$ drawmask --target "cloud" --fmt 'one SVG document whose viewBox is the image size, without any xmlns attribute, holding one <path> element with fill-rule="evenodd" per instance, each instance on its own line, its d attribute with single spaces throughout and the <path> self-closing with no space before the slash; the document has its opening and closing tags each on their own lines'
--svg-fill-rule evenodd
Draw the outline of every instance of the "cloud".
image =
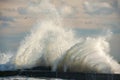
<svg viewBox="0 0 120 80">
<path fill-rule="evenodd" d="M 9 26 L 10 24 L 6 22 L 4 22 L 0 24 L 0 28 L 5 28 Z"/>
<path fill-rule="evenodd" d="M 116 11 L 117 11 L 119 15 L 120 13 L 120 0 L 116 1 L 117 2 L 113 5 L 116 7 Z"/>
<path fill-rule="evenodd" d="M 28 8 L 27 8 L 30 13 L 32 14 L 32 13 L 36 14 L 43 13 L 45 14 L 49 12 L 51 10 L 49 10 L 51 6 L 50 6 L 48 2 L 45 3 L 46 0 L 45 1 L 41 0 L 43 1 L 39 0 L 35 0 L 37 1 L 31 1 L 28 6 Z"/>
<path fill-rule="evenodd" d="M 109 26 L 112 28 L 120 28 L 120 22 L 118 21 L 112 21 L 114 22 L 110 22 L 104 23 L 104 25 Z"/>
<path fill-rule="evenodd" d="M 6 16 L 0 16 L 0 21 L 13 22 L 14 22 L 14 17 Z"/>
<path fill-rule="evenodd" d="M 96 2 L 85 1 L 83 4 L 84 9 L 87 14 L 93 14 L 91 15 L 102 14 L 107 14 L 105 15 L 110 14 L 112 14 L 114 12 L 114 8 L 113 7 L 110 3 L 106 2 L 98 2 L 100 1 Z"/>
<path fill-rule="evenodd" d="M 19 7 L 17 10 L 19 14 L 24 15 L 28 13 L 26 8 L 24 7 Z"/>
<path fill-rule="evenodd" d="M 120 8 L 120 0 L 117 1 L 118 5 L 118 8 Z"/>
<path fill-rule="evenodd" d="M 66 17 L 70 17 L 68 18 L 72 17 L 76 17 L 75 16 L 77 12 L 76 8 L 72 6 L 65 4 L 62 5 L 58 7 L 60 8 L 57 8 L 57 9 L 61 16 Z"/>
<path fill-rule="evenodd" d="M 67 14 L 72 13 L 73 10 L 71 6 L 66 5 L 62 5 L 58 8 L 55 8 L 57 7 L 52 4 L 48 2 L 50 1 L 48 0 L 49 1 L 45 0 L 34 0 L 36 1 L 31 0 L 31 2 L 29 4 L 27 10 L 30 11 L 28 12 L 32 14 L 33 12 L 33 14 L 45 15 L 49 14 L 47 15 L 52 14 L 50 15 L 55 14 L 56 14 L 56 11 L 58 11 L 62 14 Z M 34 16 L 35 16 L 36 15 L 34 15 Z"/>
<path fill-rule="evenodd" d="M 0 0 L 2 2 L 8 2 L 8 0 Z"/>
</svg>

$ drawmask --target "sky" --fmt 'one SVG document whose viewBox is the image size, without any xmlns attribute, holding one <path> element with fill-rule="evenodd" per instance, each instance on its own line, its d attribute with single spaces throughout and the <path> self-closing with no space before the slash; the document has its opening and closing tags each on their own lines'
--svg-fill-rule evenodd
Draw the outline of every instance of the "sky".
<svg viewBox="0 0 120 80">
<path fill-rule="evenodd" d="M 62 21 L 64 25 L 62 26 L 67 27 L 69 27 L 77 29 L 80 29 L 83 33 L 84 34 L 88 35 L 91 34 L 97 34 L 99 30 L 106 29 L 106 28 L 111 29 L 114 35 L 110 42 L 111 46 L 111 54 L 117 59 L 120 61 L 120 56 L 119 58 L 120 52 L 120 44 L 119 46 L 120 40 L 120 1 L 118 0 L 49 0 L 55 7 L 61 17 L 63 18 Z M 0 51 L 3 52 L 11 50 L 12 51 L 16 51 L 20 44 L 20 43 L 31 29 L 36 23 L 37 20 L 42 21 L 47 14 L 49 10 L 47 8 L 43 7 L 41 7 L 41 2 L 45 0 L 0 0 Z"/>
</svg>

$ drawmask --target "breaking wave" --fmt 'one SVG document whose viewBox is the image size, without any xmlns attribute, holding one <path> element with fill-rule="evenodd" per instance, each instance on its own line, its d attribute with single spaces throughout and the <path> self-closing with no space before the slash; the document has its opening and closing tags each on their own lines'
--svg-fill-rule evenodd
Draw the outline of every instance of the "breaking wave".
<svg viewBox="0 0 120 80">
<path fill-rule="evenodd" d="M 51 66 L 53 71 L 57 70 L 70 71 L 88 72 L 92 72 L 111 73 L 116 73 L 120 72 L 120 66 L 109 54 L 110 49 L 109 44 L 108 38 L 109 36 L 109 32 L 108 35 L 104 36 L 99 35 L 98 37 L 85 37 L 87 38 L 79 37 L 79 39 L 73 30 L 69 28 L 69 29 L 62 26 L 62 22 L 61 18 L 55 9 L 54 6 L 49 3 L 45 0 L 45 2 L 41 4 L 50 9 L 50 13 L 48 16 L 48 18 L 42 20 L 42 22 L 38 22 L 36 26 L 32 29 L 30 35 L 26 36 L 24 40 L 22 41 L 20 46 L 17 51 L 15 56 L 11 55 L 4 56 L 4 54 L 0 54 L 0 58 L 4 61 L 0 62 L 2 64 L 8 64 L 13 66 L 13 67 L 9 69 L 18 69 L 31 68 L 37 66 Z M 51 18 L 52 16 L 52 20 Z"/>
</svg>

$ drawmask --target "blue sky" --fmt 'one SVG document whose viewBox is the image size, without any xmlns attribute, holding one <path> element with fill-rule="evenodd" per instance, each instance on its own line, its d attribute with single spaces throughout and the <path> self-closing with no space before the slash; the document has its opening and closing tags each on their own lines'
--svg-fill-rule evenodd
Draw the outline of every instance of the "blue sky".
<svg viewBox="0 0 120 80">
<path fill-rule="evenodd" d="M 79 29 L 80 33 L 81 34 L 86 35 L 97 34 L 101 32 L 105 28 L 109 28 L 114 34 L 114 39 L 112 39 L 111 43 L 114 47 L 113 51 L 116 55 L 120 55 L 119 52 L 119 45 L 113 45 L 119 43 L 120 43 L 120 1 L 118 0 L 50 0 L 50 1 L 56 8 L 58 12 L 63 19 L 63 20 L 64 27 L 71 27 L 75 29 Z M 48 10 L 46 6 L 45 8 L 40 5 L 42 5 L 41 2 L 43 0 L 0 0 L 0 51 L 13 50 L 13 51 L 17 50 L 18 47 L 23 38 L 24 38 L 31 29 L 38 19 L 41 21 L 47 15 L 49 10 Z"/>
</svg>

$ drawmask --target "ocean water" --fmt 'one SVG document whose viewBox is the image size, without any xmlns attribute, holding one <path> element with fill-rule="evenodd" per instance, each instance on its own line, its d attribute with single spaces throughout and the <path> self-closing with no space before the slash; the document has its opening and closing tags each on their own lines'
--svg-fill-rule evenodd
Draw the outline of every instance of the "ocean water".
<svg viewBox="0 0 120 80">
<path fill-rule="evenodd" d="M 112 37 L 112 33 L 109 29 L 105 29 L 107 30 L 104 34 L 106 35 L 100 34 L 99 34 L 96 36 L 86 36 L 84 37 L 77 34 L 76 35 L 77 31 L 71 28 L 69 28 L 63 27 L 62 20 L 62 18 L 58 13 L 54 6 L 47 0 L 42 0 L 40 4 L 43 10 L 47 8 L 49 13 L 42 21 L 37 21 L 35 26 L 31 30 L 29 35 L 28 35 L 22 40 L 17 52 L 11 53 L 13 52 L 0 53 L 0 69 L 1 71 L 8 70 L 23 69 L 30 68 L 38 66 L 49 66 L 53 69 L 51 71 L 61 70 L 61 71 L 65 72 L 69 71 L 76 72 L 86 72 L 105 73 L 120 73 L 120 66 L 117 61 L 112 58 L 109 53 L 110 51 L 110 46 L 109 41 Z M 19 77 L 19 79 L 24 80 L 32 80 L 32 78 L 24 78 Z M 9 78 L 5 78 L 6 80 L 13 79 L 15 78 L 7 77 Z M 34 79 L 37 80 L 39 79 Z"/>
</svg>

